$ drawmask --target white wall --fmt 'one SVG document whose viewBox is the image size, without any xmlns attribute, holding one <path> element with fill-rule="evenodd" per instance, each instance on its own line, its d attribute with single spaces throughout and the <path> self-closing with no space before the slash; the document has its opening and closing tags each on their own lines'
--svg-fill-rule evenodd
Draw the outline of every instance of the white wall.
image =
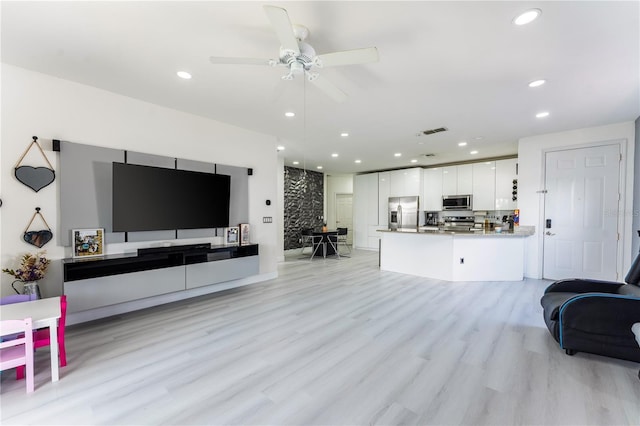
<svg viewBox="0 0 640 426">
<path fill-rule="evenodd" d="M 32 134 L 38 136 L 49 160 L 59 174 L 57 153 L 51 151 L 51 140 L 55 139 L 97 146 L 252 168 L 254 173 L 249 180 L 249 214 L 252 241 L 260 244 L 260 274 L 277 275 L 276 263 L 279 229 L 277 220 L 270 224 L 262 224 L 262 216 L 278 217 L 277 168 L 276 138 L 197 116 L 162 107 L 94 88 L 8 65 L 2 63 L 1 74 L 2 89 L 1 112 L 0 187 L 3 203 L 0 221 L 0 257 L 2 267 L 15 267 L 18 256 L 26 252 L 35 252 L 37 248 L 22 241 L 22 234 L 36 206 L 40 207 L 54 234 L 54 239 L 43 247 L 51 259 L 58 259 L 70 256 L 70 248 L 55 245 L 58 221 L 58 181 L 36 193 L 17 181 L 13 175 L 15 163 L 31 141 Z M 61 287 L 60 261 L 55 263 L 43 286 Z M 11 294 L 11 276 L 2 273 L 0 294 Z M 45 163 L 37 152 L 32 150 L 24 164 L 39 166 Z M 118 251 L 128 251 L 126 243 L 115 246 Z M 271 206 L 266 206 L 265 199 L 273 200 Z M 115 247 L 106 247 L 111 253 Z"/>
<path fill-rule="evenodd" d="M 601 142 L 622 141 L 623 159 L 621 166 L 623 178 L 621 182 L 624 212 L 632 212 L 633 204 L 633 192 L 635 127 L 633 121 L 604 126 L 580 129 L 559 133 L 549 134 L 519 139 L 518 149 L 519 166 L 518 185 L 518 205 L 521 225 L 532 225 L 536 227 L 536 235 L 527 239 L 525 270 L 525 277 L 542 278 L 542 238 L 544 215 L 542 202 L 544 195 L 536 191 L 544 190 L 544 160 L 545 152 L 569 147 L 596 145 Z M 632 234 L 632 214 L 625 214 L 621 222 L 622 254 L 619 258 L 618 268 L 623 278 L 630 266 Z"/>
<path fill-rule="evenodd" d="M 325 220 L 329 229 L 336 229 L 336 194 L 353 194 L 353 175 L 325 175 Z"/>
</svg>

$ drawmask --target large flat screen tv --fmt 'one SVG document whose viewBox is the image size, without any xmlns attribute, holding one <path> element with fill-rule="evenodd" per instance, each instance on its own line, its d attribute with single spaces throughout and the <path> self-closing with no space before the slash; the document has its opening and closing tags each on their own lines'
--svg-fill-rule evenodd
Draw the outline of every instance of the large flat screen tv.
<svg viewBox="0 0 640 426">
<path fill-rule="evenodd" d="M 229 226 L 230 176 L 225 175 L 121 163 L 114 162 L 112 170 L 113 196 L 112 224 L 114 232 L 124 232 L 184 229 L 217 228 Z"/>
</svg>

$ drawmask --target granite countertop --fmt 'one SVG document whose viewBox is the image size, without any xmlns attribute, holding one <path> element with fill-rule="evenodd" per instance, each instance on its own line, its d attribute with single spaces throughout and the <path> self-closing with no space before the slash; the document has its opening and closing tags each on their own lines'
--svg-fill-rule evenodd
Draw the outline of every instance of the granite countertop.
<svg viewBox="0 0 640 426">
<path fill-rule="evenodd" d="M 378 230 L 378 232 L 429 235 L 447 235 L 467 237 L 527 237 L 535 234 L 535 226 L 519 226 L 514 228 L 514 231 L 507 231 L 497 232 L 494 230 L 487 231 L 483 230 L 475 231 L 451 231 L 426 227 L 414 229 L 389 230 L 389 229 Z"/>
</svg>

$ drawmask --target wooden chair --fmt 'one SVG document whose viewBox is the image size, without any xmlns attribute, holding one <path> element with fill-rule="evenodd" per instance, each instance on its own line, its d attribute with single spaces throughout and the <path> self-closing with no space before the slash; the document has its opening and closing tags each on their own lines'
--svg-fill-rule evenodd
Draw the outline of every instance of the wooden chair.
<svg viewBox="0 0 640 426">
<path fill-rule="evenodd" d="M 23 320 L 8 320 L 0 321 L 0 332 L 1 336 L 14 336 L 18 333 L 18 337 L 0 342 L 0 371 L 16 368 L 26 368 L 26 389 L 28 394 L 34 391 L 34 351 L 32 321 L 30 317 Z"/>
<path fill-rule="evenodd" d="M 58 322 L 57 335 L 59 351 L 59 364 L 62 368 L 67 365 L 65 344 L 65 328 L 67 304 L 66 295 L 62 295 L 60 298 L 61 310 L 61 316 Z M 33 343 L 34 349 L 50 345 L 50 332 L 48 328 L 34 331 L 33 334 Z M 16 371 L 16 378 L 20 379 L 24 378 L 24 367 L 18 367 Z"/>
</svg>

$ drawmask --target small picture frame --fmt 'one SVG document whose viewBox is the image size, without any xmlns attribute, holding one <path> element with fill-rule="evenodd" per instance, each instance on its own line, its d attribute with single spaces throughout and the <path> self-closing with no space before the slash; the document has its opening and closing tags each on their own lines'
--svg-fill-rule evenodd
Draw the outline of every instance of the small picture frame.
<svg viewBox="0 0 640 426">
<path fill-rule="evenodd" d="M 239 224 L 240 234 L 239 241 L 241 246 L 242 245 L 246 245 L 250 244 L 250 225 L 247 223 L 241 223 L 243 224 Z"/>
<path fill-rule="evenodd" d="M 92 229 L 76 229 L 72 230 L 72 243 L 73 257 L 78 258 L 95 257 L 104 255 L 104 228 L 94 228 Z"/>
<path fill-rule="evenodd" d="M 239 229 L 236 225 L 236 227 L 230 227 L 226 228 L 226 243 L 229 244 L 237 244 L 239 241 Z"/>
</svg>

